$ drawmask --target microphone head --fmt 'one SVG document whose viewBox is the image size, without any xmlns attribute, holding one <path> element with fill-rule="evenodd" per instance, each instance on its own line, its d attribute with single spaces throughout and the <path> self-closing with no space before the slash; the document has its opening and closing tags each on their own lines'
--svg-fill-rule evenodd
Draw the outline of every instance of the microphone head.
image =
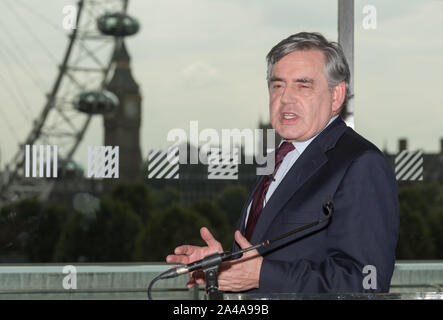
<svg viewBox="0 0 443 320">
<path fill-rule="evenodd" d="M 324 210 L 324 214 L 327 215 L 329 215 L 333 213 L 334 207 L 333 203 L 332 198 L 331 196 L 326 196 L 323 201 L 323 202 L 322 206 Z"/>
</svg>

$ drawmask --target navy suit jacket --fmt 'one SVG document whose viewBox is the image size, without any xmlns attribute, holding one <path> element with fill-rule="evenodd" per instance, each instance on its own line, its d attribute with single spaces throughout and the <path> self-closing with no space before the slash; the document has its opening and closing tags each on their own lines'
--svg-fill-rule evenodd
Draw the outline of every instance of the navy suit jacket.
<svg viewBox="0 0 443 320">
<path fill-rule="evenodd" d="M 322 206 L 325 196 L 332 196 L 335 210 L 329 221 L 258 250 L 264 258 L 260 275 L 259 288 L 248 291 L 252 293 L 278 292 L 285 293 L 332 293 L 355 292 L 388 292 L 395 262 L 395 250 L 398 237 L 399 219 L 398 186 L 390 164 L 380 150 L 348 127 L 339 116 L 313 140 L 290 169 L 273 194 L 262 211 L 251 238 L 251 243 L 255 244 L 267 240 L 324 217 Z M 243 208 L 238 228 L 244 235 L 246 211 L 256 189 L 264 177 L 261 176 Z M 239 250 L 238 244 L 234 244 L 234 250 Z"/>
</svg>

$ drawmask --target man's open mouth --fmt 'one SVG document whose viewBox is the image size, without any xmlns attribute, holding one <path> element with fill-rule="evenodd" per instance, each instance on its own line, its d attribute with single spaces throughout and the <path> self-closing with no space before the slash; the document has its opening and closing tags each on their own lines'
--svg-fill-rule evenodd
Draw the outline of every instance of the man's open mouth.
<svg viewBox="0 0 443 320">
<path fill-rule="evenodd" d="M 284 113 L 282 114 L 283 118 L 284 119 L 288 120 L 293 119 L 297 117 L 297 115 L 293 113 Z"/>
</svg>

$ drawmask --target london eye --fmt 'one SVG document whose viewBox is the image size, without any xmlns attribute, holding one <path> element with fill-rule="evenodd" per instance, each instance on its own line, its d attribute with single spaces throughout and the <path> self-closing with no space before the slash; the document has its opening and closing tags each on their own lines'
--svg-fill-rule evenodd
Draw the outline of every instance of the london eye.
<svg viewBox="0 0 443 320">
<path fill-rule="evenodd" d="M 46 146 L 56 146 L 57 163 L 52 165 L 54 169 L 53 177 L 61 174 L 72 165 L 74 155 L 84 137 L 94 115 L 102 115 L 118 107 L 118 98 L 106 89 L 106 83 L 112 70 L 112 56 L 115 49 L 120 45 L 125 37 L 135 34 L 139 28 L 138 22 L 127 14 L 128 0 L 79 0 L 75 6 L 71 6 L 75 23 L 69 31 L 67 43 L 62 57 L 52 57 L 59 61 L 57 70 L 50 88 L 46 93 L 44 105 L 33 115 L 26 100 L 11 88 L 14 85 L 20 87 L 19 81 L 10 81 L 11 97 L 20 105 L 23 116 L 27 119 L 28 126 L 19 130 L 27 132 L 25 139 L 15 134 L 7 109 L 2 110 L 3 125 L 8 127 L 17 141 L 14 156 L 5 164 L 0 183 L 0 206 L 34 195 L 42 200 L 46 200 L 54 185 L 54 179 L 29 179 L 29 176 L 35 175 L 36 168 L 29 168 L 29 154 Z M 19 12 L 27 11 L 37 19 L 51 25 L 50 19 L 27 3 L 19 0 L 2 2 L 6 10 L 16 17 L 17 23 L 38 42 L 41 48 L 50 54 L 50 49 L 46 46 L 44 37 L 37 34 Z M 19 48 L 20 43 L 11 38 L 10 49 L 17 48 L 15 56 L 31 80 L 37 85 L 41 85 L 32 68 L 32 58 Z M 7 26 L 0 24 L 5 33 L 8 33 Z M 52 24 L 53 27 L 62 29 L 61 25 Z M 50 152 L 46 164 L 49 168 Z M 2 77 L 3 83 L 7 77 Z"/>
</svg>

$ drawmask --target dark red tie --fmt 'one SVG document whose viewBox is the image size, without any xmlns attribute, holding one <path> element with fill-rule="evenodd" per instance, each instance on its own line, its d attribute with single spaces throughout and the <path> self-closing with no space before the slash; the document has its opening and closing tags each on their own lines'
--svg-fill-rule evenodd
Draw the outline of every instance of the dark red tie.
<svg viewBox="0 0 443 320">
<path fill-rule="evenodd" d="M 275 166 L 274 170 L 272 174 L 264 177 L 260 186 L 258 186 L 254 195 L 252 205 L 249 213 L 248 220 L 245 232 L 245 237 L 250 240 L 254 229 L 264 205 L 264 203 L 269 186 L 273 180 L 278 169 L 287 153 L 295 149 L 294 144 L 284 141 L 280 146 L 277 151 L 275 155 Z"/>
</svg>

